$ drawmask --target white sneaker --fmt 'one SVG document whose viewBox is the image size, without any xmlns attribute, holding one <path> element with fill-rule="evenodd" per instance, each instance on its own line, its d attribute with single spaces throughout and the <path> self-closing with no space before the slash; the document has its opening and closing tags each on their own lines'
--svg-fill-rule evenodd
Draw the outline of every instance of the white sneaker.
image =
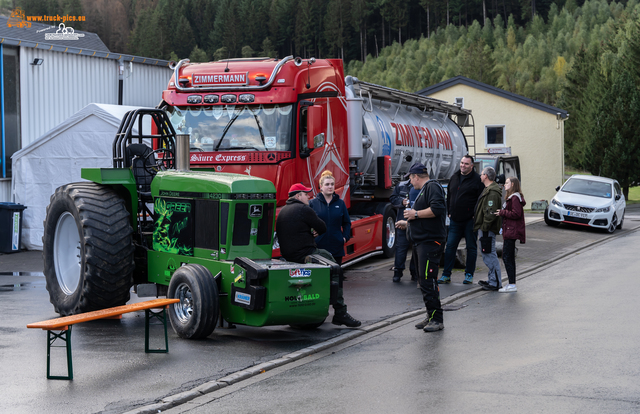
<svg viewBox="0 0 640 414">
<path fill-rule="evenodd" d="M 504 293 L 517 292 L 517 288 L 515 284 L 509 284 L 504 287 L 498 290 L 499 292 Z"/>
</svg>

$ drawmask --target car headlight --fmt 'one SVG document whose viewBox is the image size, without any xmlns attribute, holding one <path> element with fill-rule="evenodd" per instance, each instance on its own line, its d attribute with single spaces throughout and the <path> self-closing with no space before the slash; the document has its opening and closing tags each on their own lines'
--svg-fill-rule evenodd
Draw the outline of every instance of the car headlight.
<svg viewBox="0 0 640 414">
<path fill-rule="evenodd" d="M 551 203 L 561 208 L 564 208 L 563 204 L 555 199 L 554 197 L 551 201 Z"/>
<path fill-rule="evenodd" d="M 609 212 L 611 208 L 611 206 L 606 206 L 608 207 L 600 208 L 596 209 L 595 211 L 596 213 L 603 212 Z"/>
</svg>

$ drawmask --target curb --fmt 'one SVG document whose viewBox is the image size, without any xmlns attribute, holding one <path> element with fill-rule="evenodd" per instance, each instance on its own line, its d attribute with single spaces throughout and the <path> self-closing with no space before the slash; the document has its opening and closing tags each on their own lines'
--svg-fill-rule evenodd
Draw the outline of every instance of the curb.
<svg viewBox="0 0 640 414">
<path fill-rule="evenodd" d="M 173 408 L 188 402 L 194 399 L 228 386 L 258 375 L 356 338 L 366 334 L 389 326 L 402 321 L 424 314 L 425 310 L 419 309 L 393 316 L 366 326 L 358 328 L 322 342 L 285 355 L 279 358 L 256 365 L 237 371 L 219 379 L 207 382 L 190 390 L 162 398 L 159 402 L 133 409 L 122 414 L 153 414 Z M 595 246 L 640 230 L 640 225 L 630 229 L 623 234 L 614 234 L 548 260 L 524 269 L 518 276 L 518 280 L 531 276 L 541 270 L 567 257 Z M 449 305 L 459 300 L 483 291 L 479 285 L 447 297 L 441 301 L 442 306 Z M 503 282 L 509 279 L 503 277 Z"/>
</svg>

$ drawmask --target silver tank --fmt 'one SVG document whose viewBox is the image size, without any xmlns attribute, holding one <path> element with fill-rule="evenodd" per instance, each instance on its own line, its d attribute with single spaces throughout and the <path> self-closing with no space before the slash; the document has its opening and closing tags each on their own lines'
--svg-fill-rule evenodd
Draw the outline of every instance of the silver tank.
<svg viewBox="0 0 640 414">
<path fill-rule="evenodd" d="M 384 100 L 384 93 L 374 96 L 370 93 L 354 92 L 353 79 L 346 78 L 347 90 L 350 160 L 357 162 L 357 170 L 368 176 L 377 176 L 377 158 L 387 155 L 391 156 L 392 164 L 391 170 L 393 179 L 398 179 L 409 170 L 410 166 L 416 162 L 421 162 L 428 168 L 430 177 L 442 180 L 448 180 L 458 168 L 460 159 L 468 152 L 467 142 L 462 132 L 456 123 L 448 117 L 446 113 L 435 110 L 425 110 L 399 103 L 399 99 L 392 101 Z M 363 134 L 356 134 L 359 127 Z"/>
</svg>

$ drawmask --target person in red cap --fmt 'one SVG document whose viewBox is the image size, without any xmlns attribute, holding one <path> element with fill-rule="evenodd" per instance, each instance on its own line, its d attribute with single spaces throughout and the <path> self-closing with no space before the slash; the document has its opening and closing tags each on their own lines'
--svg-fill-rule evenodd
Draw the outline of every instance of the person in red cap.
<svg viewBox="0 0 640 414">
<path fill-rule="evenodd" d="M 330 252 L 316 247 L 315 236 L 325 233 L 327 229 L 326 225 L 309 205 L 308 193 L 313 190 L 301 184 L 295 184 L 290 187 L 286 204 L 279 213 L 276 222 L 276 232 L 282 256 L 288 261 L 298 263 L 305 263 L 306 256 L 318 254 L 334 262 L 333 257 Z M 342 288 L 339 288 L 336 300 L 333 305 L 334 309 L 333 324 L 338 325 L 345 325 L 349 327 L 359 327 L 362 323 L 347 313 L 347 307 L 344 303 Z M 340 275 L 332 273 L 332 282 L 339 283 Z"/>
</svg>

